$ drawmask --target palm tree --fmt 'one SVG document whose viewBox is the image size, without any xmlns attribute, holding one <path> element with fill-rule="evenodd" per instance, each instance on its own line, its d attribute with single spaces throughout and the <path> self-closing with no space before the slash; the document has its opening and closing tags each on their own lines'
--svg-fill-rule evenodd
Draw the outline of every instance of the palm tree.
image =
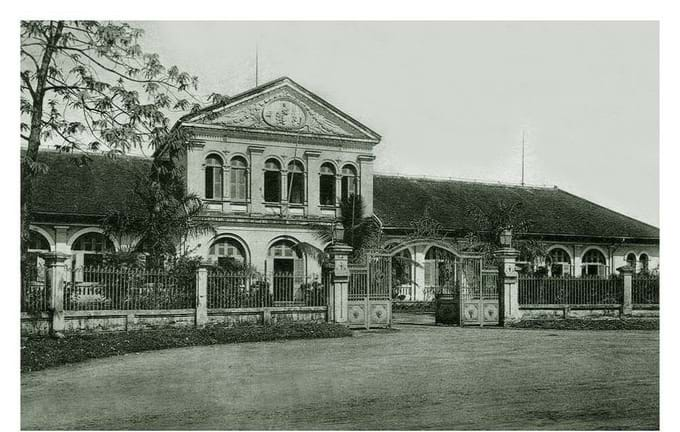
<svg viewBox="0 0 680 432">
<path fill-rule="evenodd" d="M 327 245 L 334 244 L 339 241 L 352 247 L 353 251 L 351 259 L 355 261 L 363 259 L 368 251 L 379 249 L 380 237 L 380 229 L 374 218 L 365 216 L 363 201 L 360 195 L 353 194 L 340 201 L 340 216 L 333 221 L 326 224 L 319 224 L 315 226 L 315 236 L 319 243 Z M 330 257 L 327 252 L 308 242 L 299 242 L 294 247 L 298 252 L 314 258 L 321 265 L 329 261 Z"/>
<path fill-rule="evenodd" d="M 148 254 L 150 261 L 159 265 L 165 257 L 178 255 L 182 256 L 188 253 L 188 239 L 193 236 L 216 232 L 211 224 L 202 220 L 200 216 L 204 209 L 203 201 L 195 194 L 186 192 L 173 181 L 165 185 L 141 174 L 137 180 L 132 199 L 127 202 L 124 209 L 109 212 L 101 222 L 106 234 L 118 238 L 122 245 L 122 239 L 134 240 L 134 244 L 130 245 L 129 252 Z"/>
</svg>

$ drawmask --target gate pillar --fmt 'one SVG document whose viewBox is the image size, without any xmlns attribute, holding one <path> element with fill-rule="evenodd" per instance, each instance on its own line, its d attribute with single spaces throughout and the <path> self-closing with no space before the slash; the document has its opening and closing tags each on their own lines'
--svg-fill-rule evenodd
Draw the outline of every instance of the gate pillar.
<svg viewBox="0 0 680 432">
<path fill-rule="evenodd" d="M 500 325 L 504 326 L 521 320 L 522 315 L 519 309 L 518 290 L 518 275 L 516 269 L 516 260 L 520 252 L 508 245 L 494 252 L 494 255 L 499 265 L 499 287 L 500 291 L 499 296 L 499 315 Z"/>
<path fill-rule="evenodd" d="M 64 303 L 64 285 L 67 279 L 67 261 L 71 256 L 58 252 L 51 252 L 41 255 L 45 261 L 46 274 L 45 272 L 46 287 L 49 291 L 50 301 L 49 307 L 51 315 L 50 335 L 57 337 L 63 337 L 63 332 L 65 328 Z"/>
<path fill-rule="evenodd" d="M 328 292 L 328 321 L 338 323 L 346 323 L 347 321 L 349 276 L 348 261 L 349 256 L 352 251 L 352 247 L 342 243 L 336 243 L 327 249 L 330 255 L 333 265 L 332 270 L 332 280 Z"/>
</svg>

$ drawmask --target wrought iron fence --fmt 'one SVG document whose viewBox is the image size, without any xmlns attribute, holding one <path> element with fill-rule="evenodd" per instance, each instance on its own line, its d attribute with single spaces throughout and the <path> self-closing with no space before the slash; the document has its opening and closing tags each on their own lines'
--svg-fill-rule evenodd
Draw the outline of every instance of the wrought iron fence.
<svg viewBox="0 0 680 432">
<path fill-rule="evenodd" d="M 647 276 L 643 275 L 633 275 L 632 284 L 632 303 L 637 304 L 659 304 L 659 275 L 651 275 Z"/>
<path fill-rule="evenodd" d="M 499 299 L 498 280 L 498 270 L 491 270 L 483 269 L 481 275 L 481 284 L 482 294 L 483 298 L 488 300 L 493 299 Z"/>
<path fill-rule="evenodd" d="M 73 274 L 75 282 L 66 283 L 64 291 L 64 310 L 147 310 L 195 308 L 195 297 L 196 277 L 194 272 L 176 273 L 171 270 L 159 269 L 155 270 L 96 266 L 83 268 Z"/>
<path fill-rule="evenodd" d="M 357 265 L 349 265 L 348 268 L 349 272 L 348 291 L 348 301 L 357 301 L 364 300 L 368 291 L 368 267 Z"/>
<path fill-rule="evenodd" d="M 208 309 L 225 308 L 240 308 L 288 306 L 326 306 L 330 279 L 329 275 L 324 274 L 320 279 L 318 275 L 301 276 L 290 273 L 276 273 L 268 275 L 262 275 L 254 273 L 233 273 L 216 270 L 208 272 L 207 301 Z"/>
<path fill-rule="evenodd" d="M 623 280 L 618 277 L 603 278 L 595 277 L 542 277 L 527 275 L 520 275 L 518 283 L 519 295 L 519 304 L 580 305 L 607 304 L 621 304 L 623 300 Z"/>
<path fill-rule="evenodd" d="M 49 291 L 47 288 L 45 281 L 39 281 L 24 279 L 22 281 L 21 304 L 21 312 L 45 312 L 49 310 L 50 303 L 49 298 Z"/>
</svg>

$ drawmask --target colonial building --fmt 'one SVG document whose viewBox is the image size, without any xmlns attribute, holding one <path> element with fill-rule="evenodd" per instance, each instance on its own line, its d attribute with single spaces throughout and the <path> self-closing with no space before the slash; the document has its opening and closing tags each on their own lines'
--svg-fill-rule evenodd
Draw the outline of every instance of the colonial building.
<svg viewBox="0 0 680 432">
<path fill-rule="evenodd" d="M 425 299 L 427 288 L 437 283 L 437 261 L 447 254 L 459 254 L 455 242 L 413 237 L 414 222 L 422 217 L 425 208 L 450 239 L 461 238 L 475 226 L 465 210 L 472 202 L 479 206 L 498 201 L 520 202 L 531 227 L 525 237 L 543 241 L 549 252 L 546 264 L 553 275 L 608 275 L 627 262 L 642 270 L 658 269 L 659 229 L 558 189 L 374 175 L 374 147 L 382 141 L 380 135 L 290 79 L 283 77 L 181 118 L 174 127 L 191 130 L 193 138 L 182 163 L 186 178 L 186 189 L 204 198 L 207 210 L 204 216 L 215 228 L 216 234 L 191 239 L 193 252 L 213 261 L 225 256 L 249 264 L 262 271 L 314 275 L 321 273 L 316 260 L 299 253 L 292 246 L 303 241 L 323 249 L 314 226 L 332 222 L 339 214 L 339 200 L 354 193 L 362 196 L 365 215 L 373 215 L 382 229 L 388 250 L 417 262 L 409 267 L 408 299 Z M 98 222 L 105 213 L 132 204 L 133 173 L 148 168 L 149 160 L 140 157 L 110 158 L 96 155 L 89 164 L 76 168 L 69 161 L 72 155 L 43 151 L 38 158 L 50 167 L 49 172 L 38 179 L 34 196 L 35 215 L 30 251 L 50 250 L 72 254 L 74 267 L 98 263 L 103 253 L 124 247 L 115 239 L 105 238 Z"/>
</svg>

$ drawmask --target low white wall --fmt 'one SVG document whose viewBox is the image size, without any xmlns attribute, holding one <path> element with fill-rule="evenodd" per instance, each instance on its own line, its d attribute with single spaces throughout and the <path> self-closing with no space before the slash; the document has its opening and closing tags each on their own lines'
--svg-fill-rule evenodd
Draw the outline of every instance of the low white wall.
<svg viewBox="0 0 680 432">
<path fill-rule="evenodd" d="M 578 319 L 617 318 L 622 317 L 621 312 L 621 305 L 615 304 L 610 305 L 519 305 L 523 320 L 540 319 Z M 643 317 L 652 318 L 659 317 L 658 305 L 633 305 L 632 317 Z"/>
<path fill-rule="evenodd" d="M 179 309 L 175 310 L 140 310 L 128 311 L 122 310 L 100 311 L 65 311 L 65 332 L 72 333 L 89 333 L 154 329 L 161 328 L 195 326 L 196 311 L 192 309 Z M 325 322 L 327 318 L 327 306 L 317 307 L 284 307 L 229 309 L 208 309 L 208 322 L 235 325 L 246 323 L 259 324 L 297 321 L 316 322 Z M 21 313 L 21 335 L 44 335 L 49 333 L 50 323 L 49 313 L 32 314 Z"/>
</svg>

